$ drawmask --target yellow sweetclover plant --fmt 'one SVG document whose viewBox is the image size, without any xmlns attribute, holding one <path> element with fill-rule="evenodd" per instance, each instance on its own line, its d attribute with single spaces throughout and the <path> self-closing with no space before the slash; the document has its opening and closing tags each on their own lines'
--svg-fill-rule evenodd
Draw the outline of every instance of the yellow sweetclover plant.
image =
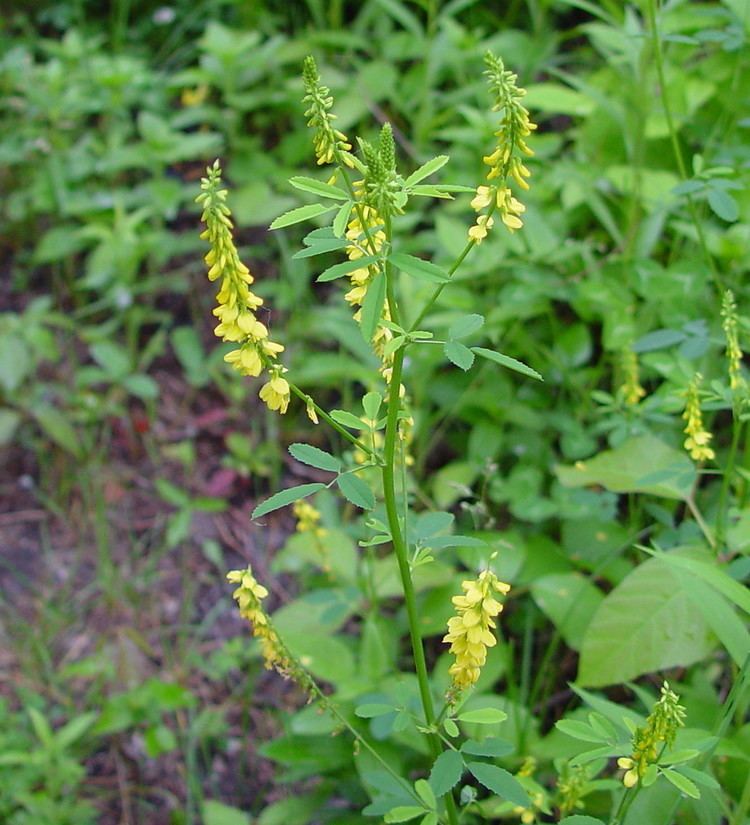
<svg viewBox="0 0 750 825">
<path fill-rule="evenodd" d="M 510 591 L 493 570 L 494 560 L 463 582 L 444 641 L 456 659 L 450 669 L 451 685 L 439 708 L 427 665 L 413 583 L 413 569 L 432 560 L 428 539 L 413 539 L 409 529 L 408 443 L 412 426 L 404 359 L 410 347 L 439 343 L 448 361 L 467 371 L 478 356 L 537 380 L 542 377 L 529 366 L 491 348 L 463 343 L 480 332 L 485 319 L 478 315 L 462 316 L 449 327 L 446 339 L 438 342 L 422 325 L 472 248 L 484 240 L 497 215 L 510 233 L 521 229 L 524 207 L 512 190 L 527 191 L 530 173 L 523 160 L 533 154 L 526 141 L 536 128 L 522 102 L 525 92 L 499 59 L 488 53 L 485 60 L 493 107 L 499 115 L 495 149 L 483 160 L 489 169 L 485 186 L 431 185 L 423 182 L 448 162 L 448 156 L 435 157 L 405 177 L 399 172 L 393 130 L 385 122 L 376 142 L 352 141 L 335 127 L 334 100 L 312 57 L 305 59 L 303 70 L 305 116 L 313 132 L 313 154 L 317 165 L 332 167 L 326 181 L 300 176 L 291 178 L 292 186 L 319 199 L 282 215 L 270 225 L 274 231 L 329 214 L 333 221 L 308 233 L 298 258 L 339 251 L 344 259 L 321 271 L 317 281 L 349 280 L 344 300 L 354 308 L 357 324 L 380 363 L 379 387 L 363 395 L 362 414 L 322 408 L 308 392 L 298 387 L 277 358 L 283 350 L 255 314 L 263 302 L 249 290 L 254 278 L 239 258 L 232 236 L 232 221 L 218 161 L 207 170 L 198 199 L 210 249 L 206 257 L 210 280 L 219 280 L 216 335 L 237 346 L 224 357 L 240 374 L 267 377 L 259 395 L 269 408 L 285 414 L 293 397 L 300 398 L 311 421 L 327 423 L 355 448 L 341 458 L 310 444 L 296 443 L 288 448 L 295 459 L 331 476 L 331 480 L 302 484 L 277 493 L 254 508 L 255 519 L 293 503 L 299 531 L 310 532 L 324 545 L 329 536 L 319 525 L 319 512 L 304 499 L 334 485 L 349 503 L 370 514 L 366 522 L 374 532 L 370 545 L 390 546 L 400 578 L 421 708 L 412 721 L 425 737 L 432 762 L 431 783 L 421 778 L 414 785 L 399 779 L 414 805 L 385 805 L 385 821 L 404 821 L 419 815 L 423 825 L 458 824 L 460 814 L 453 792 L 465 771 L 526 815 L 537 807 L 520 782 L 488 761 L 478 744 L 464 755 L 451 740 L 461 734 L 456 722 L 496 723 L 505 717 L 493 708 L 462 713 L 460 705 L 477 680 L 490 648 L 496 645 L 496 621 L 503 608 L 499 599 Z M 452 198 L 455 193 L 474 193 L 471 207 L 479 213 L 462 252 L 448 269 L 401 251 L 394 224 L 414 197 Z M 390 775 L 393 766 L 351 724 L 287 648 L 262 604 L 268 592 L 249 569 L 229 573 L 242 616 L 248 619 L 260 644 L 266 665 L 295 680 L 339 720 Z M 431 290 L 415 318 L 406 318 L 398 296 L 412 279 Z"/>
</svg>

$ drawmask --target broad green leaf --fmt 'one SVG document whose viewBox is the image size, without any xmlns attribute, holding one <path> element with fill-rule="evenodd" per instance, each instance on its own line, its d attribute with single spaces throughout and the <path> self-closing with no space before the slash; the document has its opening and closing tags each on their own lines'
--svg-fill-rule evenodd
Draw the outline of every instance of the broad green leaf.
<svg viewBox="0 0 750 825">
<path fill-rule="evenodd" d="M 329 211 L 332 207 L 319 204 L 310 204 L 305 206 L 299 207 L 285 213 L 278 217 L 270 224 L 269 229 L 273 230 L 287 227 L 310 219 L 316 217 Z"/>
<path fill-rule="evenodd" d="M 360 326 L 363 338 L 368 342 L 372 339 L 382 315 L 386 294 L 386 279 L 384 273 L 378 272 L 370 282 L 362 305 Z"/>
<path fill-rule="evenodd" d="M 579 461 L 573 466 L 559 466 L 554 469 L 562 485 L 570 487 L 601 486 L 615 493 L 638 492 L 675 499 L 687 499 L 695 479 L 695 466 L 684 452 L 674 449 L 652 435 L 632 437 L 613 450 L 605 451 L 586 461 Z"/>
<path fill-rule="evenodd" d="M 76 431 L 63 411 L 46 404 L 37 404 L 33 412 L 38 424 L 45 434 L 61 447 L 78 459 L 82 454 L 82 448 Z"/>
<path fill-rule="evenodd" d="M 356 676 L 357 669 L 355 659 L 350 647 L 340 638 L 328 635 L 324 632 L 313 632 L 308 625 L 285 632 L 283 638 L 293 655 L 303 660 L 307 669 L 316 677 L 341 687 L 352 681 Z"/>
<path fill-rule="evenodd" d="M 427 780 L 420 779 L 415 782 L 415 790 L 427 807 L 434 810 L 437 806 L 436 796 Z"/>
<path fill-rule="evenodd" d="M 687 338 L 686 333 L 678 330 L 668 329 L 660 329 L 647 334 L 638 339 L 632 346 L 632 350 L 637 353 L 642 353 L 654 351 L 670 347 L 683 342 Z"/>
<path fill-rule="evenodd" d="M 314 194 L 320 197 L 329 198 L 342 201 L 348 200 L 349 196 L 346 192 L 339 188 L 330 184 L 312 178 L 301 176 L 294 176 L 288 180 L 296 189 Z"/>
<path fill-rule="evenodd" d="M 495 362 L 507 368 L 527 376 L 542 381 L 544 380 L 540 374 L 535 370 L 522 362 L 516 359 L 495 351 L 481 347 L 471 347 L 472 351 L 476 354 L 482 357 Z"/>
<path fill-rule="evenodd" d="M 590 623 L 592 617 L 604 597 L 599 590 L 589 579 L 577 572 L 553 574 L 536 579 L 531 586 L 531 592 L 535 602 L 561 633 L 568 646 L 578 652 L 585 632 Z"/>
<path fill-rule="evenodd" d="M 576 814 L 571 816 L 566 817 L 559 822 L 559 825 L 606 825 L 601 820 L 585 815 Z"/>
<path fill-rule="evenodd" d="M 425 808 L 421 806 L 397 806 L 384 815 L 384 821 L 387 823 L 397 823 L 411 820 L 425 813 Z"/>
<path fill-rule="evenodd" d="M 712 564 L 696 559 L 672 553 L 665 553 L 656 557 L 662 559 L 667 563 L 679 567 L 694 575 L 699 577 L 730 599 L 735 605 L 750 614 L 750 590 L 733 579 L 722 569 Z"/>
<path fill-rule="evenodd" d="M 375 499 L 372 491 L 365 481 L 350 473 L 339 476 L 337 480 L 338 487 L 347 500 L 364 510 L 372 510 L 375 506 Z"/>
<path fill-rule="evenodd" d="M 322 483 L 310 483 L 299 485 L 282 491 L 270 497 L 254 508 L 251 518 L 255 519 L 281 508 L 296 501 L 309 496 L 325 488 L 326 485 Z"/>
<path fill-rule="evenodd" d="M 436 796 L 440 797 L 444 795 L 459 782 L 464 769 L 464 764 L 460 753 L 454 750 L 446 750 L 438 756 L 433 765 L 429 777 L 429 782 Z"/>
<path fill-rule="evenodd" d="M 423 180 L 440 169 L 449 161 L 449 156 L 445 155 L 439 155 L 426 162 L 411 174 L 404 183 L 405 188 L 409 188 Z"/>
<path fill-rule="evenodd" d="M 361 718 L 374 718 L 392 713 L 399 709 L 391 705 L 379 703 L 364 703 L 366 704 L 358 705 L 355 709 L 355 715 Z"/>
<path fill-rule="evenodd" d="M 515 746 L 510 741 L 495 737 L 491 737 L 478 741 L 469 739 L 462 744 L 461 749 L 462 753 L 475 756 L 495 757 L 496 758 L 505 756 L 514 752 Z"/>
<path fill-rule="evenodd" d="M 235 808 L 214 800 L 207 800 L 203 802 L 202 811 L 202 817 L 205 825 L 250 825 L 250 819 L 249 815 Z"/>
<path fill-rule="evenodd" d="M 425 815 L 425 816 L 421 821 L 420 825 L 438 825 L 439 821 L 438 814 L 433 811 Z"/>
<path fill-rule="evenodd" d="M 591 113 L 596 105 L 595 101 L 581 92 L 577 91 L 559 83 L 546 82 L 532 84 L 528 90 L 524 103 L 533 109 L 545 112 L 551 112 L 574 116 L 585 116 Z"/>
<path fill-rule="evenodd" d="M 697 786 L 689 779 L 678 771 L 667 768 L 662 768 L 660 772 L 663 776 L 679 790 L 686 795 L 695 799 L 699 799 L 701 795 Z"/>
<path fill-rule="evenodd" d="M 311 445 L 300 443 L 294 443 L 289 446 L 288 450 L 293 457 L 302 463 L 323 470 L 331 472 L 339 472 L 341 469 L 341 461 L 336 457 L 325 451 Z"/>
<path fill-rule="evenodd" d="M 714 213 L 723 220 L 730 223 L 738 220 L 739 216 L 739 209 L 735 200 L 725 191 L 713 187 L 708 190 L 707 199 L 709 206 Z"/>
<path fill-rule="evenodd" d="M 608 738 L 596 731 L 588 724 L 580 720 L 568 719 L 563 719 L 555 722 L 555 727 L 564 734 L 581 741 L 589 742 L 599 744 L 607 742 Z"/>
<path fill-rule="evenodd" d="M 448 282 L 450 278 L 447 272 L 431 262 L 414 256 L 402 253 L 392 253 L 389 257 L 390 262 L 401 271 L 416 278 L 427 281 L 434 284 L 440 284 Z"/>
<path fill-rule="evenodd" d="M 522 785 L 506 770 L 490 764 L 478 762 L 471 762 L 467 764 L 467 768 L 478 781 L 488 789 L 502 798 L 525 808 L 531 807 L 531 802 Z"/>
<path fill-rule="evenodd" d="M 475 359 L 474 353 L 467 347 L 459 342 L 450 340 L 446 342 L 443 347 L 445 355 L 451 362 L 465 371 L 469 370 L 473 364 Z"/>
<path fill-rule="evenodd" d="M 740 668 L 750 653 L 750 637 L 746 621 L 741 620 L 727 600 L 698 576 L 677 567 L 676 571 L 696 610 L 702 615 L 706 622 L 730 654 Z"/>
<path fill-rule="evenodd" d="M 706 622 L 696 610 L 677 573 L 662 558 L 653 558 L 640 565 L 606 596 L 592 618 L 583 640 L 577 681 L 581 684 L 595 687 L 624 682 L 644 674 L 676 666 L 687 666 L 702 659 L 712 651 L 714 646 Z"/>
<path fill-rule="evenodd" d="M 508 718 L 505 712 L 497 708 L 487 707 L 489 708 L 482 708 L 466 711 L 460 714 L 456 718 L 463 722 L 484 725 L 497 724 L 503 722 Z"/>
<path fill-rule="evenodd" d="M 480 329 L 484 324 L 485 320 L 483 316 L 478 314 L 471 314 L 463 317 L 454 322 L 449 328 L 448 335 L 449 339 L 460 339 L 468 336 Z"/>
<path fill-rule="evenodd" d="M 323 271 L 317 278 L 317 282 L 328 282 L 348 274 L 351 272 L 377 262 L 378 258 L 374 256 L 365 256 L 358 259 L 346 261 L 332 266 Z"/>
</svg>

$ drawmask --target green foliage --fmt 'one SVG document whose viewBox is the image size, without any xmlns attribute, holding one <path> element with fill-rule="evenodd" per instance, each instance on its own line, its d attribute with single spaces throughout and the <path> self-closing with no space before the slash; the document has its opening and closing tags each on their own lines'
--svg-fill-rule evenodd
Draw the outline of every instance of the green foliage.
<svg viewBox="0 0 750 825">
<path fill-rule="evenodd" d="M 730 386 L 720 308 L 725 287 L 736 295 L 740 345 L 748 350 L 748 124 L 741 105 L 750 96 L 746 10 L 742 2 L 676 3 L 407 4 L 394 0 L 348 4 L 179 3 L 169 25 L 142 4 L 115 3 L 110 15 L 64 3 L 13 11 L 0 29 L 2 244 L 6 279 L 0 316 L 0 443 L 10 510 L 56 513 L 66 531 L 44 527 L 28 569 L 9 556 L 10 586 L 0 599 L 0 637 L 37 693 L 15 695 L 0 713 L 0 819 L 12 823 L 87 823 L 100 819 L 88 781 L 106 755 L 169 766 L 180 798 L 170 801 L 176 821 L 284 823 L 386 821 L 446 822 L 445 795 L 451 793 L 466 823 L 527 818 L 573 825 L 744 821 L 748 811 L 747 707 L 750 520 L 747 388 Z M 257 407 L 210 338 L 209 291 L 199 278 L 193 200 L 200 170 L 218 154 L 225 158 L 238 239 L 269 310 L 259 317 L 285 345 L 289 378 L 316 399 L 341 430 L 312 427 L 295 401 L 281 424 Z M 397 422 L 410 456 L 395 478 L 409 511 L 399 517 L 438 718 L 450 680 L 444 634 L 461 582 L 489 565 L 512 586 L 498 639 L 467 702 L 430 725 L 408 653 L 411 632 L 381 479 L 388 400 L 369 341 L 383 327 L 391 334 L 383 353 L 403 362 L 408 399 Z M 539 127 L 522 230 L 504 234 L 500 221 L 454 272 L 473 216 L 469 204 L 496 131 L 481 76 L 481 55 L 488 47 L 501 54 L 529 92 L 523 100 Z M 335 98 L 336 127 L 365 141 L 353 154 L 380 167 L 366 179 L 382 205 L 393 206 L 391 244 L 358 259 L 345 260 L 355 199 L 342 180 L 316 168 L 302 117 L 299 66 L 312 50 Z M 291 650 L 327 688 L 308 706 L 259 676 L 259 650 L 242 642 L 216 584 L 234 551 L 282 576 L 272 619 Z M 631 725 L 642 725 L 665 676 L 687 708 L 687 726 L 639 785 L 626 791 L 613 760 L 631 757 Z M 699 399 L 714 458 L 696 464 L 685 449 L 684 392 L 697 371 L 704 376 Z M 238 749 L 269 734 L 261 753 L 275 765 L 275 788 L 248 786 Z M 341 281 L 366 265 L 378 270 L 364 303 L 359 331 L 342 296 Z M 321 512 L 320 532 L 296 532 L 284 507 L 304 500 Z M 111 654 L 111 622 L 133 632 L 127 656 Z M 402 313 L 383 322 L 388 272 Z M 24 557 L 28 537 L 11 535 L 4 546 Z M 580 779 L 568 808 L 563 787 L 570 770 Z M 181 686 L 184 677 L 207 682 L 194 694 Z M 59 671 L 81 665 L 74 684 Z M 222 714 L 230 708 L 231 748 Z"/>
</svg>

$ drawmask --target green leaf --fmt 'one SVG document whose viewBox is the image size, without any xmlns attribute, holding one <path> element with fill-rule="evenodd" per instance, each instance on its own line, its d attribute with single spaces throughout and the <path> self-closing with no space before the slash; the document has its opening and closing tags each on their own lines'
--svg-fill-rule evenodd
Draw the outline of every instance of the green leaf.
<svg viewBox="0 0 750 825">
<path fill-rule="evenodd" d="M 448 333 L 449 339 L 460 339 L 468 336 L 480 329 L 484 325 L 485 321 L 484 316 L 477 314 L 470 314 L 459 319 L 450 326 Z"/>
<path fill-rule="evenodd" d="M 433 812 L 429 812 L 422 820 L 420 825 L 438 825 L 439 821 L 437 813 Z"/>
<path fill-rule="evenodd" d="M 460 721 L 467 723 L 486 725 L 496 724 L 504 722 L 508 717 L 507 713 L 497 708 L 489 707 L 471 710 L 459 714 L 456 718 Z"/>
<path fill-rule="evenodd" d="M 424 814 L 426 809 L 421 806 L 397 806 L 383 816 L 386 823 L 396 823 L 410 820 Z"/>
<path fill-rule="evenodd" d="M 738 607 L 750 614 L 750 591 L 730 577 L 723 569 L 700 560 L 672 553 L 663 553 L 656 556 L 667 563 L 681 568 L 694 575 L 699 577 L 712 586 L 728 598 Z"/>
<path fill-rule="evenodd" d="M 414 256 L 402 253 L 392 253 L 389 257 L 390 262 L 401 271 L 416 278 L 436 284 L 443 284 L 450 280 L 449 274 L 433 263 Z"/>
<path fill-rule="evenodd" d="M 338 487 L 347 500 L 364 510 L 372 510 L 375 506 L 375 498 L 369 486 L 364 481 L 353 474 L 340 475 L 337 480 Z"/>
<path fill-rule="evenodd" d="M 596 687 L 628 681 L 646 673 L 677 666 L 687 666 L 701 660 L 712 651 L 714 647 L 706 621 L 695 610 L 678 574 L 662 558 L 653 558 L 640 565 L 606 596 L 592 618 L 582 643 L 578 679 L 579 684 Z"/>
<path fill-rule="evenodd" d="M 326 485 L 322 483 L 308 483 L 283 490 L 267 499 L 255 507 L 252 514 L 253 520 L 260 517 L 303 498 L 307 497 L 325 488 Z"/>
<path fill-rule="evenodd" d="M 605 743 L 609 740 L 594 729 L 588 724 L 579 720 L 562 719 L 555 723 L 555 727 L 562 733 L 578 740 L 598 744 Z"/>
<path fill-rule="evenodd" d="M 478 781 L 488 789 L 502 798 L 525 808 L 531 807 L 531 802 L 522 785 L 507 771 L 499 767 L 490 764 L 478 762 L 471 762 L 467 764 L 467 768 Z"/>
<path fill-rule="evenodd" d="M 331 238 L 318 241 L 312 244 L 292 255 L 292 259 L 297 260 L 318 256 L 333 251 L 344 249 L 349 243 L 345 240 L 334 238 Z"/>
<path fill-rule="evenodd" d="M 382 404 L 382 398 L 380 394 L 376 392 L 369 392 L 362 398 L 362 404 L 365 414 L 370 421 L 376 421 L 380 409 Z"/>
<path fill-rule="evenodd" d="M 75 457 L 80 458 L 82 454 L 81 445 L 76 431 L 66 416 L 64 412 L 46 404 L 38 404 L 33 413 L 40 427 L 46 435 L 61 447 Z"/>
<path fill-rule="evenodd" d="M 331 207 L 320 204 L 312 204 L 299 207 L 285 213 L 275 219 L 270 225 L 269 229 L 273 230 L 287 227 L 310 219 L 330 211 Z"/>
<path fill-rule="evenodd" d="M 236 808 L 228 806 L 223 803 L 213 800 L 204 800 L 202 808 L 202 818 L 205 825 L 250 825 L 250 819 L 249 815 Z"/>
<path fill-rule="evenodd" d="M 365 256 L 358 259 L 346 261 L 332 266 L 323 271 L 317 278 L 317 282 L 329 282 L 348 274 L 353 271 L 375 263 L 379 260 L 376 256 Z"/>
<path fill-rule="evenodd" d="M 697 786 L 689 779 L 678 771 L 667 768 L 661 768 L 660 773 L 673 785 L 684 794 L 692 798 L 699 799 L 701 795 Z"/>
<path fill-rule="evenodd" d="M 410 188 L 434 173 L 444 166 L 449 160 L 449 156 L 445 155 L 439 155 L 426 162 L 411 174 L 404 183 L 404 188 Z"/>
<path fill-rule="evenodd" d="M 589 579 L 577 572 L 545 575 L 532 582 L 531 592 L 535 602 L 560 632 L 568 646 L 574 650 L 579 651 L 585 633 L 596 610 L 603 599 L 603 595 Z"/>
<path fill-rule="evenodd" d="M 329 414 L 336 422 L 348 428 L 357 430 L 368 429 L 367 425 L 361 420 L 348 411 L 335 409 Z"/>
<path fill-rule="evenodd" d="M 339 472 L 341 469 L 341 461 L 336 457 L 325 451 L 311 445 L 300 443 L 294 443 L 289 446 L 288 450 L 293 457 L 302 463 L 323 470 L 331 472 Z"/>
<path fill-rule="evenodd" d="M 344 201 L 348 200 L 349 196 L 346 192 L 339 188 L 330 184 L 312 178 L 301 176 L 294 176 L 288 180 L 296 189 L 314 194 L 320 197 L 329 198 L 336 200 Z"/>
<path fill-rule="evenodd" d="M 108 376 L 114 379 L 121 379 L 132 371 L 131 360 L 129 355 L 126 349 L 110 341 L 99 341 L 91 345 L 90 350 L 92 356 L 99 366 L 106 372 Z"/>
<path fill-rule="evenodd" d="M 459 782 L 464 769 L 464 764 L 460 753 L 454 750 L 446 750 L 438 756 L 433 765 L 429 777 L 429 782 L 436 796 L 440 797 L 444 795 Z"/>
<path fill-rule="evenodd" d="M 559 825 L 606 825 L 601 820 L 585 815 L 576 814 L 571 816 L 566 817 L 562 820 L 560 820 Z"/>
<path fill-rule="evenodd" d="M 353 208 L 353 202 L 348 201 L 342 205 L 335 216 L 332 226 L 333 233 L 336 237 L 340 237 L 344 236 L 351 212 Z"/>
<path fill-rule="evenodd" d="M 363 338 L 368 342 L 372 339 L 382 316 L 386 293 L 386 279 L 384 274 L 379 271 L 370 282 L 361 308 L 361 330 Z"/>
<path fill-rule="evenodd" d="M 377 703 L 365 703 L 355 708 L 355 715 L 361 718 L 374 718 L 392 713 L 399 709 L 392 705 Z"/>
<path fill-rule="evenodd" d="M 620 493 L 639 492 L 669 498 L 685 500 L 689 495 L 695 480 L 695 466 L 685 453 L 669 446 L 652 435 L 643 435 L 628 439 L 615 449 L 602 452 L 593 458 L 578 462 L 573 466 L 567 467 L 557 466 L 555 472 L 563 486 L 576 487 L 600 485 L 613 492 Z"/>
<path fill-rule="evenodd" d="M 6 408 L 0 408 L 0 447 L 5 446 L 11 443 L 17 428 L 21 421 L 21 415 L 14 410 Z"/>
<path fill-rule="evenodd" d="M 708 203 L 712 211 L 723 220 L 727 222 L 736 222 L 739 216 L 739 209 L 735 200 L 726 192 L 720 189 L 714 188 L 709 188 L 707 196 Z"/>
<path fill-rule="evenodd" d="M 443 727 L 446 732 L 448 736 L 455 738 L 460 734 L 460 731 L 454 720 L 450 718 L 446 718 L 443 723 Z"/>
<path fill-rule="evenodd" d="M 465 371 L 469 370 L 473 364 L 475 359 L 474 353 L 467 347 L 459 342 L 455 341 L 447 341 L 444 345 L 443 349 L 446 356 L 451 362 Z"/>
<path fill-rule="evenodd" d="M 476 354 L 482 357 L 495 362 L 507 368 L 527 376 L 542 381 L 544 380 L 540 374 L 536 371 L 522 362 L 518 360 L 498 352 L 481 347 L 471 347 L 472 351 Z"/>
<path fill-rule="evenodd" d="M 510 741 L 495 737 L 491 737 L 478 741 L 469 739 L 462 744 L 461 749 L 462 753 L 475 756 L 481 756 L 498 758 L 514 753 L 515 747 Z"/>
<path fill-rule="evenodd" d="M 415 782 L 415 790 L 427 807 L 434 810 L 437 806 L 436 796 L 427 780 L 420 779 Z"/>
</svg>

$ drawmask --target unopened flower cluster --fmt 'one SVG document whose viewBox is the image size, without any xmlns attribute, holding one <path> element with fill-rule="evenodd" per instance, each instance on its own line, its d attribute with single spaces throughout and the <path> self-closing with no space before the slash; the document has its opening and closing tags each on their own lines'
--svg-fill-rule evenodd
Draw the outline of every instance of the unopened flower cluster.
<svg viewBox="0 0 750 825">
<path fill-rule="evenodd" d="M 618 759 L 618 766 L 626 771 L 623 777 L 623 784 L 629 788 L 637 784 L 645 775 L 650 765 L 657 763 L 661 746 L 672 747 L 679 728 L 684 726 L 685 708 L 679 704 L 679 696 L 671 690 L 668 683 L 664 681 L 661 691 L 661 695 L 648 717 L 645 726 L 637 728 L 633 734 L 631 756 Z"/>
<path fill-rule="evenodd" d="M 309 105 L 305 113 L 309 126 L 315 130 L 313 142 L 318 165 L 329 164 L 335 160 L 337 152 L 341 153 L 345 163 L 351 166 L 351 160 L 347 153 L 352 148 L 346 135 L 332 126 L 336 116 L 330 111 L 333 101 L 329 88 L 321 83 L 316 63 L 312 56 L 307 56 L 303 64 L 303 82 L 306 93 L 302 101 Z"/>
<path fill-rule="evenodd" d="M 741 374 L 742 351 L 739 343 L 738 328 L 737 307 L 732 290 L 726 290 L 723 298 L 721 316 L 722 314 L 722 324 L 726 341 L 726 352 L 730 385 L 731 390 L 737 389 L 744 383 Z"/>
<path fill-rule="evenodd" d="M 493 572 L 488 569 L 480 573 L 476 580 L 467 580 L 462 583 L 463 594 L 453 597 L 452 601 L 456 608 L 457 615 L 451 618 L 448 623 L 448 634 L 443 638 L 443 642 L 451 644 L 450 651 L 456 658 L 449 670 L 452 678 L 452 688 L 459 692 L 475 684 L 486 661 L 487 648 L 495 646 L 496 640 L 493 630 L 496 626 L 494 619 L 503 611 L 503 605 L 495 598 L 495 594 L 506 595 L 510 589 L 509 585 L 499 580 Z"/>
<path fill-rule="evenodd" d="M 508 184 L 510 178 L 522 190 L 529 190 L 527 179 L 531 173 L 522 160 L 522 156 L 532 156 L 533 152 L 525 140 L 537 126 L 529 119 L 529 113 L 521 101 L 526 94 L 525 90 L 517 86 L 517 75 L 505 68 L 502 60 L 489 53 L 484 57 L 487 68 L 485 72 L 489 80 L 490 90 L 495 100 L 493 110 L 501 113 L 501 121 L 495 134 L 497 141 L 494 151 L 482 159 L 489 168 L 487 179 L 491 184 L 478 187 L 475 198 L 471 202 L 472 208 L 478 213 L 490 206 L 490 212 L 478 216 L 476 223 L 469 231 L 469 238 L 480 244 L 494 224 L 492 213 L 496 208 L 502 222 L 511 233 L 523 226 L 521 215 L 525 212 L 525 206 L 514 196 Z"/>
<path fill-rule="evenodd" d="M 686 395 L 686 405 L 682 417 L 687 422 L 683 432 L 688 436 L 684 442 L 684 447 L 695 461 L 712 460 L 715 456 L 714 450 L 709 446 L 713 436 L 704 426 L 699 395 L 699 385 L 703 377 L 697 372 L 688 387 Z"/>
<path fill-rule="evenodd" d="M 260 392 L 260 396 L 270 409 L 286 413 L 290 396 L 289 383 L 283 378 L 284 368 L 275 361 L 283 346 L 270 340 L 266 326 L 254 314 L 264 301 L 249 289 L 254 280 L 248 269 L 240 260 L 233 239 L 231 213 L 226 203 L 227 190 L 222 188 L 221 169 L 218 160 L 207 169 L 207 176 L 201 180 L 201 193 L 196 200 L 203 208 L 201 219 L 206 226 L 200 237 L 208 242 L 211 247 L 205 257 L 210 281 L 220 280 L 220 288 L 216 297 L 218 305 L 212 312 L 220 321 L 213 332 L 224 341 L 236 343 L 238 347 L 225 355 L 225 360 L 242 374 L 256 377 L 266 370 L 269 379 Z"/>
<path fill-rule="evenodd" d="M 621 388 L 621 393 L 625 403 L 632 406 L 638 403 L 640 399 L 644 397 L 646 393 L 639 380 L 639 368 L 637 354 L 630 348 L 626 348 L 621 355 L 621 365 L 623 376 L 623 382 Z"/>
</svg>

